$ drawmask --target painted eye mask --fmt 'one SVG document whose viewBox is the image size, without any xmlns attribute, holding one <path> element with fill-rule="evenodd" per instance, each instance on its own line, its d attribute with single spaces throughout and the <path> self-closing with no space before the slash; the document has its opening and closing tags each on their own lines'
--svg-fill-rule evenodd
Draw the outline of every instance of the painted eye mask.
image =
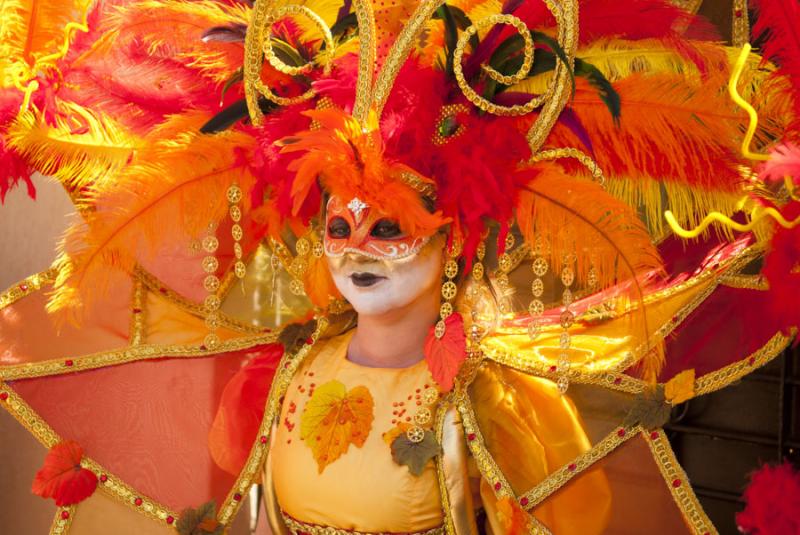
<svg viewBox="0 0 800 535">
<path fill-rule="evenodd" d="M 325 252 L 330 257 L 339 257 L 351 251 L 372 258 L 382 260 L 397 260 L 416 254 L 429 240 L 430 236 L 409 236 L 404 233 L 395 220 L 378 211 L 356 197 L 346 203 L 337 196 L 331 196 L 327 204 L 326 217 L 326 230 L 324 240 Z"/>
</svg>

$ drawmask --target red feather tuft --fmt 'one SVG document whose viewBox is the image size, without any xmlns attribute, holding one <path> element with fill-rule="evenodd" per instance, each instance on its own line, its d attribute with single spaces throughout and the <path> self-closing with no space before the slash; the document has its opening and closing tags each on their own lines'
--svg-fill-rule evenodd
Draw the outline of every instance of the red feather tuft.
<svg viewBox="0 0 800 535">
<path fill-rule="evenodd" d="M 800 185 L 800 147 L 791 143 L 782 143 L 771 149 L 770 154 L 770 158 L 760 169 L 759 177 L 764 181 L 782 182 L 785 177 L 790 177 L 796 185 Z"/>
<path fill-rule="evenodd" d="M 765 465 L 759 470 L 751 475 L 751 482 L 743 495 L 747 503 L 745 510 L 736 515 L 736 521 L 740 530 L 744 533 L 763 535 L 793 535 L 800 534 L 800 472 L 796 471 L 788 461 L 776 466 Z"/>
<path fill-rule="evenodd" d="M 431 374 L 442 390 L 446 392 L 452 390 L 455 378 L 461 366 L 466 359 L 466 341 L 463 320 L 460 314 L 454 313 L 445 320 L 446 330 L 444 335 L 441 339 L 437 339 L 434 333 L 435 327 L 432 327 L 426 339 L 424 350 L 425 359 Z"/>
<path fill-rule="evenodd" d="M 788 129 L 792 137 L 796 139 L 800 134 L 800 4 L 795 0 L 757 0 L 755 4 L 757 18 L 752 32 L 754 36 L 760 36 L 764 34 L 768 36 L 763 45 L 762 53 L 764 58 L 773 61 L 779 65 L 777 73 L 787 78 L 790 82 L 787 87 L 792 96 L 794 105 L 794 118 Z"/>
<path fill-rule="evenodd" d="M 779 227 L 772 238 L 762 271 L 769 284 L 769 292 L 772 299 L 771 303 L 775 317 L 780 318 L 782 322 L 784 331 L 788 331 L 791 327 L 800 327 L 800 309 L 797 305 L 797 297 L 800 293 L 800 241 L 800 225 L 790 229 Z M 800 217 L 800 202 L 791 202 L 780 210 L 783 216 L 790 221 Z"/>
<path fill-rule="evenodd" d="M 41 468 L 36 474 L 32 486 L 33 493 L 44 498 L 53 498 L 58 507 L 73 505 L 80 502 L 92 495 L 97 486 L 97 476 L 91 471 L 82 467 L 80 463 L 83 455 L 83 451 L 80 445 L 73 441 L 67 440 L 57 444 L 50 449 Z"/>
</svg>

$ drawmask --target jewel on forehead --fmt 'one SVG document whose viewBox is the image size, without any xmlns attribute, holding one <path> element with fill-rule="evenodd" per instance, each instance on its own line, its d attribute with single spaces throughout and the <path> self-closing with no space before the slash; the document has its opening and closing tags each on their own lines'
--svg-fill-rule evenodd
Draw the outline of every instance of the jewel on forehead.
<svg viewBox="0 0 800 535">
<path fill-rule="evenodd" d="M 354 197 L 347 205 L 348 208 L 354 216 L 356 223 L 360 223 L 362 212 L 370 206 L 364 202 L 357 197 Z"/>
</svg>

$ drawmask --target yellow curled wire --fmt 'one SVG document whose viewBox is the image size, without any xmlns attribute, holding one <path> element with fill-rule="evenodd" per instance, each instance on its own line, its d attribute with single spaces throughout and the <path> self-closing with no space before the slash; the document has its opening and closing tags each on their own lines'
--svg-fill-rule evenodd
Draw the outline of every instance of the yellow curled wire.
<svg viewBox="0 0 800 535">
<path fill-rule="evenodd" d="M 691 229 L 684 229 L 670 210 L 664 212 L 665 219 L 674 233 L 683 238 L 688 239 L 696 238 L 702 234 L 711 223 L 715 222 L 739 232 L 750 232 L 763 218 L 770 217 L 783 227 L 789 229 L 800 224 L 800 216 L 789 222 L 779 211 L 772 207 L 766 207 L 756 206 L 749 214 L 749 221 L 743 224 L 732 220 L 729 216 L 717 211 L 713 211 L 706 215 L 698 225 Z M 746 42 L 734 66 L 728 85 L 729 94 L 734 102 L 748 113 L 749 123 L 742 142 L 741 151 L 746 158 L 757 161 L 769 161 L 769 155 L 756 153 L 749 150 L 758 124 L 758 115 L 755 109 L 738 93 L 737 85 L 752 47 Z M 788 177 L 785 182 L 790 195 L 794 198 L 794 187 Z M 740 206 L 748 199 L 745 195 L 739 202 Z"/>
</svg>

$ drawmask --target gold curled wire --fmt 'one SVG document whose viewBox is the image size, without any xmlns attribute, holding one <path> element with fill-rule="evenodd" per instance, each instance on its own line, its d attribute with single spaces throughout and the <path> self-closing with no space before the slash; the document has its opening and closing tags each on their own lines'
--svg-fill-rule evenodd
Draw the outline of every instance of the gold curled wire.
<svg viewBox="0 0 800 535">
<path fill-rule="evenodd" d="M 291 66 L 282 61 L 273 51 L 271 29 L 275 22 L 286 16 L 304 15 L 315 25 L 322 35 L 327 51 L 333 51 L 334 43 L 331 31 L 322 18 L 306 6 L 295 5 L 279 6 L 271 16 L 265 29 L 265 37 L 262 42 L 264 56 L 275 69 L 282 73 L 294 76 L 310 72 L 314 66 L 313 60 L 301 66 Z M 323 66 L 325 74 L 330 73 L 330 62 L 326 62 Z"/>
<path fill-rule="evenodd" d="M 559 148 L 543 150 L 535 154 L 530 159 L 531 163 L 567 158 L 575 159 L 584 166 L 591 175 L 593 180 L 605 189 L 605 177 L 599 165 L 588 155 L 579 149 L 571 147 Z"/>
<path fill-rule="evenodd" d="M 759 161 L 765 161 L 769 159 L 769 155 L 751 152 L 750 148 L 758 123 L 758 115 L 755 109 L 742 97 L 738 91 L 737 86 L 751 49 L 751 45 L 747 42 L 743 47 L 738 57 L 728 84 L 728 90 L 732 100 L 748 114 L 749 120 L 748 126 L 741 147 L 741 151 L 744 156 L 749 159 Z"/>
</svg>

